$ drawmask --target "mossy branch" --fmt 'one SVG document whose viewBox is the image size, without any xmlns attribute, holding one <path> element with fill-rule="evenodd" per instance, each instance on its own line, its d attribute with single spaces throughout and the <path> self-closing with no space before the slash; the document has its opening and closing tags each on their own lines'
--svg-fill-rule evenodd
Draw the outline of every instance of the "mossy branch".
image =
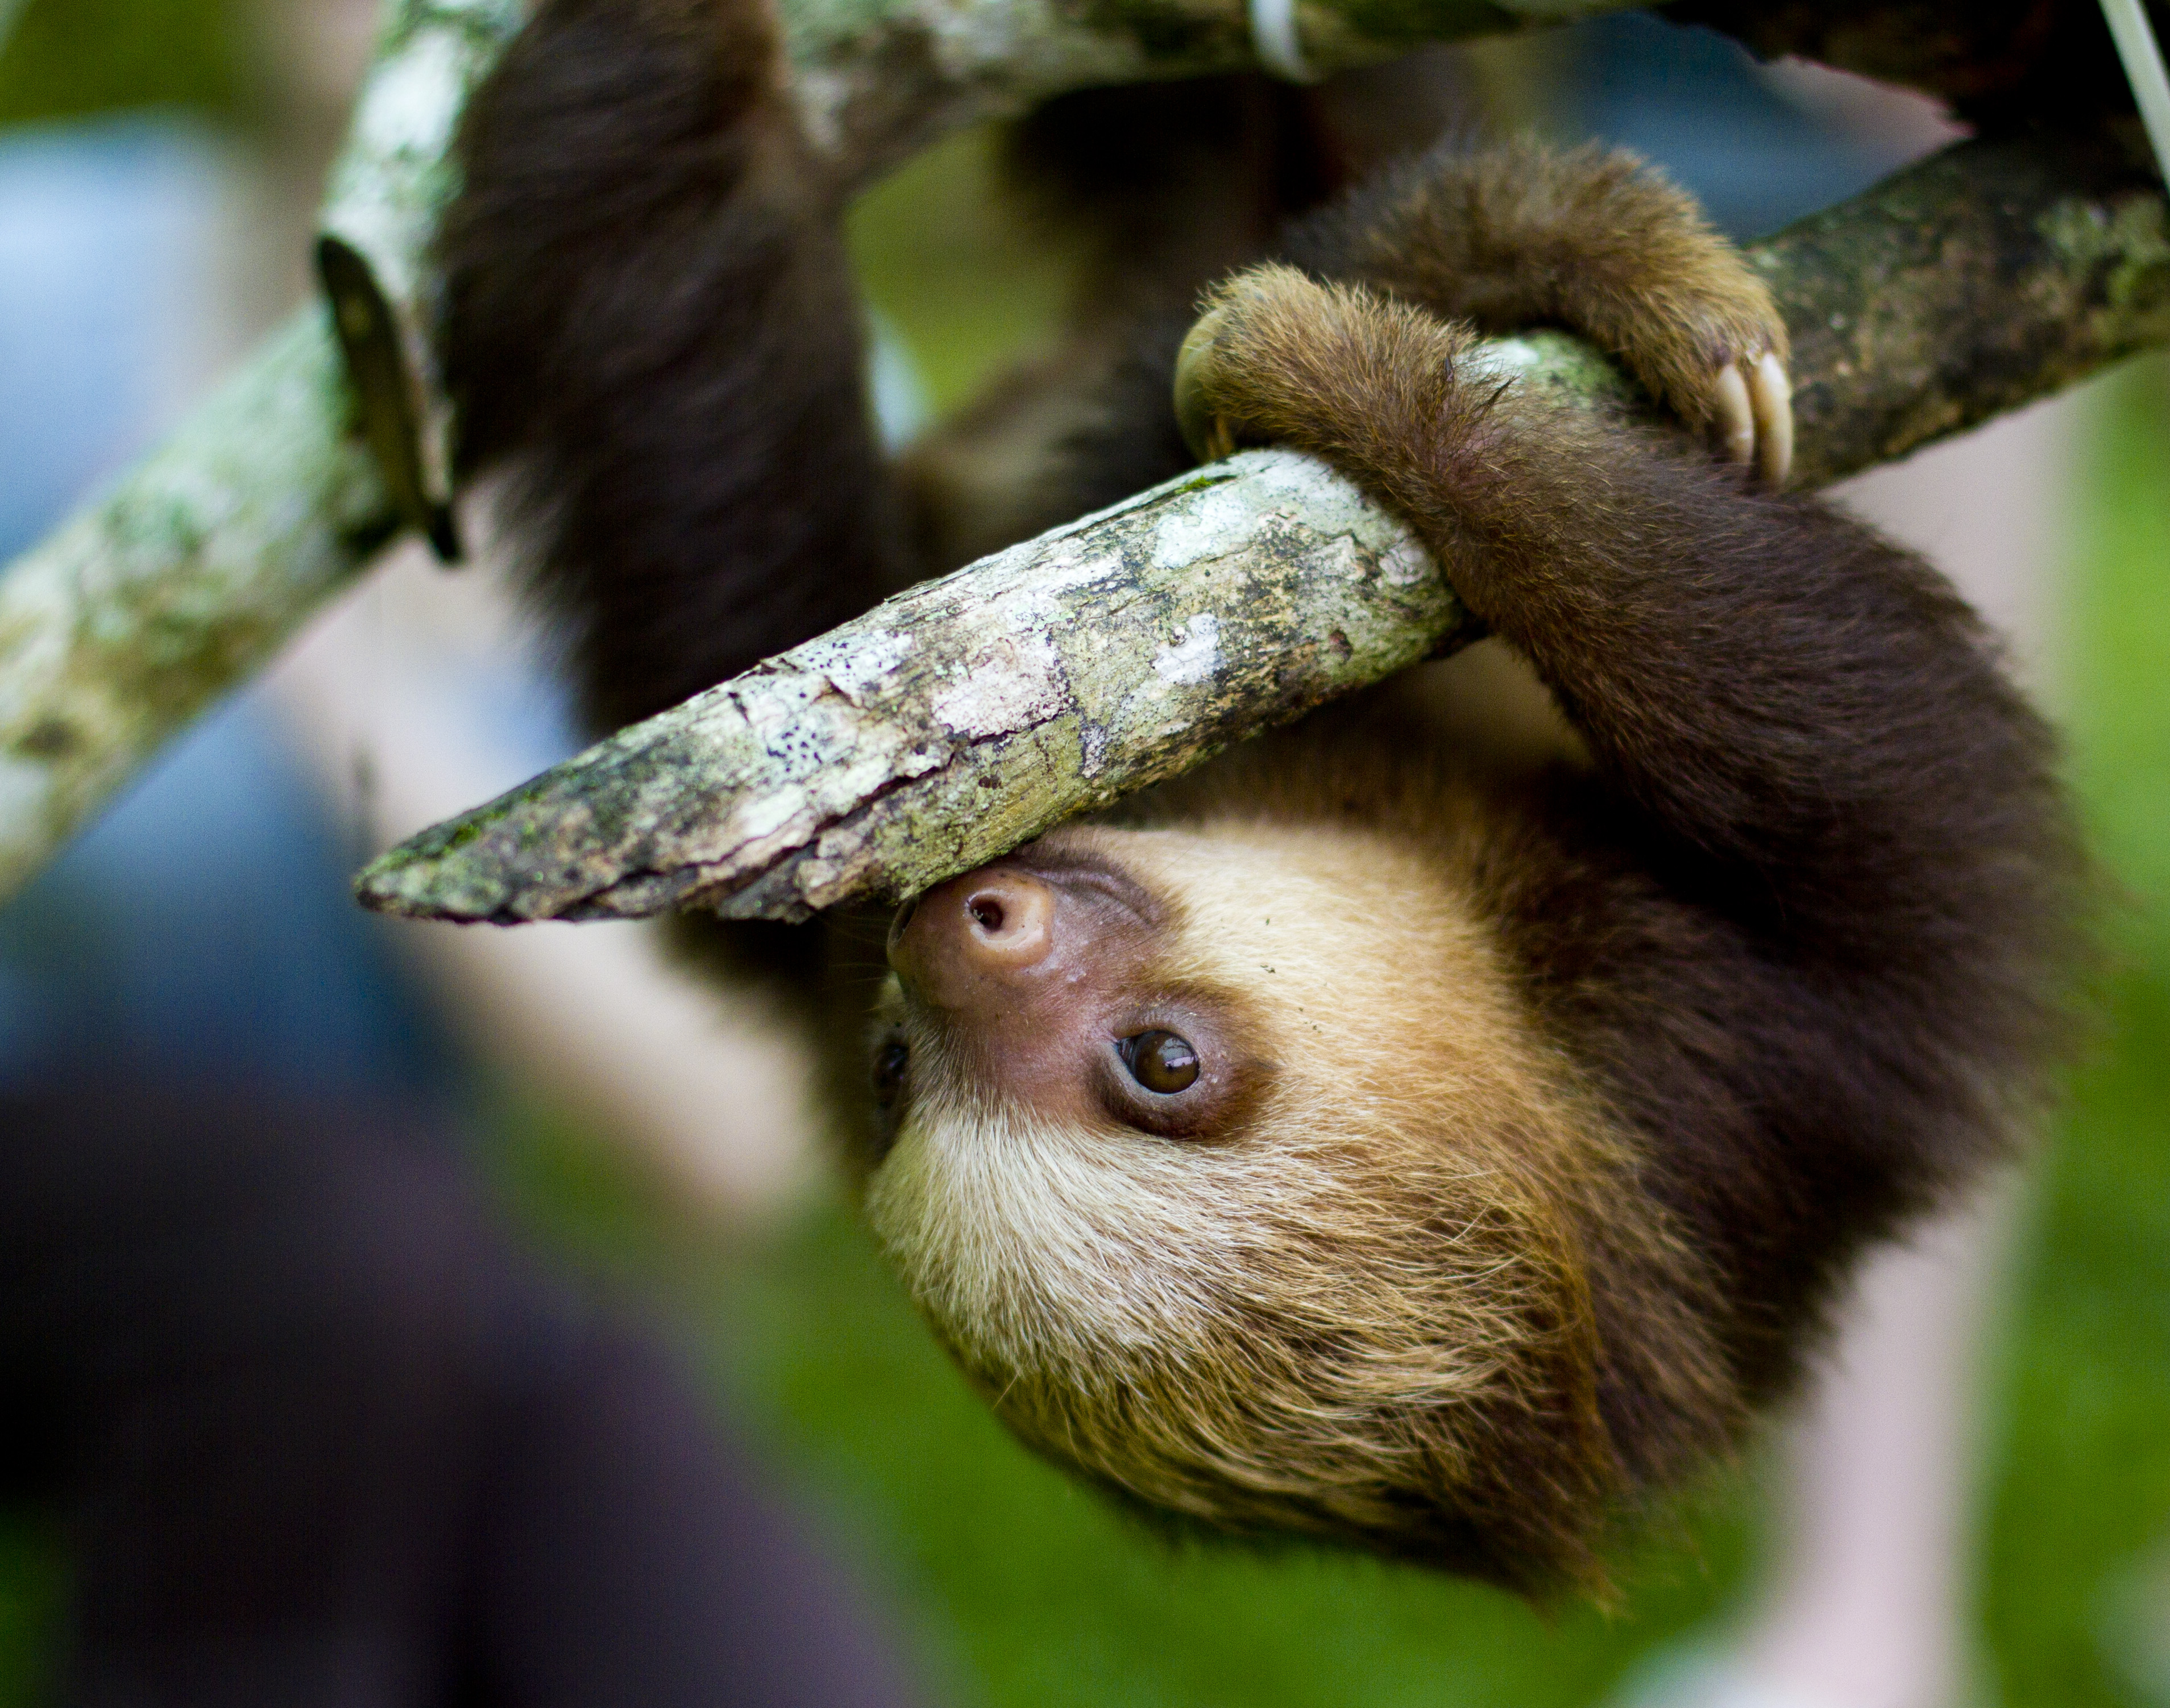
<svg viewBox="0 0 2170 1708">
<path fill-rule="evenodd" d="M 734 916 L 793 919 L 844 902 L 898 898 L 992 857 L 1067 817 L 1195 765 L 1232 741 L 1460 642 L 1470 631 L 1450 583 L 1402 526 L 1319 462 L 1270 451 L 1221 462 L 891 600 L 861 618 L 616 736 L 478 810 L 425 833 L 371 865 L 357 886 L 367 905 L 416 916 L 498 922 L 641 915 L 700 905 Z M 1795 345 L 1799 478 L 1824 483 L 2015 407 L 2170 334 L 2170 236 L 2161 187 L 2119 157 L 2038 142 L 1960 147 L 1752 250 L 1784 309 Z M 1488 357 L 1530 384 L 1596 408 L 1628 398 L 1618 376 L 1584 348 L 1548 337 L 1493 344 Z"/>
</svg>

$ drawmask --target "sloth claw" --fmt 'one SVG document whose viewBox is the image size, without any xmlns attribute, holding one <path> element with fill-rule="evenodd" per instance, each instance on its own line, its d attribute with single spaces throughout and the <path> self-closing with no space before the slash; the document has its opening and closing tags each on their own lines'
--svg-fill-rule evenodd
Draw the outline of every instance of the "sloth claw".
<svg viewBox="0 0 2170 1708">
<path fill-rule="evenodd" d="M 1775 352 L 1765 352 L 1750 372 L 1747 387 L 1753 414 L 1760 471 L 1765 481 L 1774 487 L 1783 484 L 1790 470 L 1793 447 L 1793 424 L 1790 382 L 1784 365 Z"/>
<path fill-rule="evenodd" d="M 1212 345 L 1226 322 L 1226 308 L 1216 305 L 1200 316 L 1186 336 L 1178 355 L 1173 379 L 1173 400 L 1179 426 L 1186 446 L 1201 464 L 1220 460 L 1232 454 L 1236 447 L 1234 433 L 1228 421 L 1211 410 L 1206 401 L 1206 383 L 1212 363 Z"/>
<path fill-rule="evenodd" d="M 1753 461 L 1756 446 L 1756 421 L 1749 387 L 1736 361 L 1728 361 L 1719 371 L 1713 383 L 1712 404 L 1714 420 L 1725 455 L 1729 461 L 1744 465 Z"/>
<path fill-rule="evenodd" d="M 1712 382 L 1708 409 L 1726 459 L 1744 467 L 1752 465 L 1763 482 L 1775 487 L 1783 483 L 1790 469 L 1794 444 L 1790 382 L 1782 360 L 1774 351 L 1766 351 L 1746 365 L 1738 360 L 1726 361 Z"/>
</svg>

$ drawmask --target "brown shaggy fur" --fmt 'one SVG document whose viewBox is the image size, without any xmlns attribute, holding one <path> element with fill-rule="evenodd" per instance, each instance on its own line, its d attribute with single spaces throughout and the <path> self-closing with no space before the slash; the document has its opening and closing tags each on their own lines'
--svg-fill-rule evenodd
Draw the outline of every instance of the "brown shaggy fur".
<svg viewBox="0 0 2170 1708">
<path fill-rule="evenodd" d="M 1526 1140 L 1493 1154 L 1481 1129 L 1529 1133 L 1529 1113 L 1505 1097 L 1472 1122 L 1413 1070 L 1404 1118 L 1534 1215 L 1519 1237 L 1565 1257 L 1547 1288 L 1510 1266 L 1505 1297 L 1593 1325 L 1563 1364 L 1522 1365 L 1436 1425 L 1451 1438 L 1474 1410 L 1499 1451 L 1467 1460 L 1504 1478 L 1511 1524 L 1485 1488 L 1394 1476 L 1411 1412 L 1380 1417 L 1369 1466 L 1398 1503 L 1398 1528 L 1367 1542 L 1513 1582 L 1585 1569 L 1610 1499 L 1672 1479 L 1784 1387 L 1843 1265 L 1997 1153 L 2054 1052 L 2076 861 L 2040 726 L 2006 682 L 1980 625 L 1927 567 L 1809 501 L 1745 492 L 1732 476 L 1458 374 L 1471 335 L 1414 308 L 1268 268 L 1230 287 L 1211 382 L 1219 406 L 1262 438 L 1304 446 L 1351 471 L 1415 521 L 1473 606 L 1552 689 L 1587 753 L 1471 772 L 1474 729 L 1372 704 L 1325 715 L 1130 815 L 1226 832 L 1231 811 L 1298 833 L 1323 819 L 1434 853 L 1442 889 L 1493 930 L 1520 1023 L 1555 1049 L 1579 1147 L 1564 1172 Z M 1350 1178 L 1332 1230 L 1350 1252 L 1390 1235 L 1397 1198 Z M 1367 1027 L 1410 1007 L 1347 942 L 1378 1000 Z M 1193 1434 L 1225 1440 L 1232 1423 L 1199 1418 L 1213 1385 L 1189 1384 Z M 1309 1491 L 1284 1503 L 1282 1528 L 1323 1529 Z M 1463 1016 L 1419 1003 L 1446 1043 L 1470 1035 Z M 1401 1363 L 1456 1350 L 1451 1341 L 1405 1342 Z M 1253 1522 L 1248 1494 L 1217 1514 L 1223 1524 Z M 1488 1513 L 1460 1555 L 1451 1525 Z M 1595 1421 L 1586 1436 L 1569 1424 L 1585 1393 Z M 1292 1142 L 1268 1120 L 1258 1142 Z M 1563 1343 L 1530 1332 L 1532 1354 Z"/>
<path fill-rule="evenodd" d="M 1677 193 L 1617 156 L 1437 151 L 1328 205 L 1223 291 L 1202 373 L 1213 409 L 1243 434 L 1325 456 L 1407 516 L 1552 704 L 1512 728 L 1472 659 L 1334 709 L 1026 857 L 1101 860 L 1158 898 L 1131 983 L 1215 1017 L 1248 1076 L 1221 1127 L 1180 1137 L 1038 1110 L 903 992 L 885 999 L 910 1058 L 901 1100 L 864 1157 L 869 1214 L 939 1333 L 1024 1438 L 1114 1491 L 1236 1532 L 1337 1537 L 1526 1588 L 1595 1580 L 1606 1524 L 1724 1445 L 1791 1378 L 1848 1262 L 1993 1156 L 2054 1060 L 2078 866 L 2043 729 L 2007 685 L 1980 626 L 1928 568 L 1852 523 L 1610 424 L 1558 413 L 1469 366 L 1470 326 L 1564 321 L 1603 341 L 1691 420 L 1705 414 L 1716 366 L 1783 344 L 1766 296 Z M 874 451 L 834 208 L 789 120 L 766 18 L 717 0 L 546 0 L 468 120 L 465 192 L 447 233 L 447 364 L 462 398 L 469 463 L 511 462 L 548 591 L 574 618 L 590 707 L 605 723 L 644 714 L 858 610 L 898 581 L 1115 499 L 1186 466 L 1168 384 L 1201 275 L 1253 263 L 1273 219 L 1337 188 L 1329 93 L 1227 95 L 1243 206 L 1190 229 L 1114 162 L 1106 211 L 1151 275 L 1109 290 L 1067 350 L 894 473 Z M 844 1072 L 864 1083 L 863 933 L 706 931 L 708 951 L 801 994 Z M 1940 77 L 1986 59 L 1959 21 L 1937 44 Z M 1181 111 L 1183 91 L 1125 96 L 1154 113 Z"/>
<path fill-rule="evenodd" d="M 1676 1477 L 1729 1442 L 1740 1408 L 1717 1333 L 1716 1278 L 1665 1207 L 1638 1188 L 1632 1146 L 1565 1060 L 1534 1032 L 1511 958 L 1470 885 L 1473 857 L 1492 841 L 1490 789 L 1445 758 L 1444 726 L 1412 720 L 1398 760 L 1381 761 L 1373 717 L 1350 717 L 1260 748 L 1132 811 L 1138 829 L 1062 833 L 1057 846 L 1118 866 L 1162 903 L 1154 953 L 1125 984 L 1141 1001 L 1216 1008 L 1217 1031 L 1237 1030 L 1251 1082 L 1227 1118 L 1171 1140 L 1104 1118 L 1052 1118 L 963 1056 L 953 1027 L 893 988 L 885 1009 L 912 1062 L 893 1145 L 868 1180 L 869 1220 L 940 1333 L 1003 1420 L 1034 1446 L 1132 1499 L 1241 1534 L 1323 1536 L 1532 1588 L 1558 1575 L 1595 1581 L 1595 1535 L 1622 1496 Z M 1630 1422 L 1612 1403 L 1628 1395 L 1644 1415 Z M 1328 798 L 1302 779 L 1334 777 Z"/>
</svg>

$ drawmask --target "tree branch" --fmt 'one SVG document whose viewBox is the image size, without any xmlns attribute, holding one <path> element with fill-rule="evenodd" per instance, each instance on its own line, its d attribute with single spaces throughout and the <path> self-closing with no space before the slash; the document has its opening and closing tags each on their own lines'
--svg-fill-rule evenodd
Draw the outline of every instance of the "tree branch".
<svg viewBox="0 0 2170 1708">
<path fill-rule="evenodd" d="M 130 474 L 0 574 L 0 901 L 14 892 L 167 739 L 219 696 L 261 667 L 316 606 L 355 574 L 401 525 L 425 528 L 446 552 L 447 414 L 433 381 L 425 331 L 432 318 L 427 243 L 454 183 L 446 151 L 467 96 L 526 15 L 522 0 L 388 0 L 387 24 L 326 207 L 324 230 L 354 264 L 332 277 L 350 349 L 360 349 L 361 422 L 377 468 L 347 439 L 353 404 L 339 383 L 331 324 L 313 310 L 270 337 L 238 375 Z M 1243 0 L 779 0 L 804 123 L 843 185 L 858 187 L 948 131 L 1075 87 L 1254 66 Z M 1622 0 L 1305 0 L 1306 51 L 1323 71 L 1377 58 L 1415 45 L 1622 8 Z"/>
<path fill-rule="evenodd" d="M 1217 464 L 892 600 L 861 618 L 615 737 L 478 810 L 428 831 L 372 863 L 357 883 L 366 905 L 419 916 L 496 922 L 644 915 L 698 905 L 739 917 L 794 918 L 856 899 L 893 899 L 997 856 L 1064 819 L 1195 765 L 1232 741 L 1469 638 L 1450 584 L 1404 530 L 1322 464 L 1285 452 L 1254 452 Z M 1799 478 L 1820 484 L 1975 424 L 2170 335 L 2170 234 L 2161 186 L 2121 158 L 2039 141 L 1960 147 L 1750 251 L 1774 287 L 1794 339 Z M 1489 358 L 1569 399 L 1592 404 L 1624 396 L 1622 382 L 1586 350 L 1551 337 L 1494 343 Z"/>
<path fill-rule="evenodd" d="M 160 450 L 107 496 L 15 563 L 0 580 L 0 899 L 19 885 L 177 729 L 268 657 L 319 600 L 339 584 L 393 526 L 367 455 L 345 436 L 345 383 L 319 309 L 297 315 Z"/>
</svg>

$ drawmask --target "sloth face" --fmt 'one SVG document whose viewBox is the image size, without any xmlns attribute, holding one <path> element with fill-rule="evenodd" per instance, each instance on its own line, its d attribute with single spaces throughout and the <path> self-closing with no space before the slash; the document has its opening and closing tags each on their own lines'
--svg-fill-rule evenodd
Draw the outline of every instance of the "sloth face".
<svg viewBox="0 0 2170 1708">
<path fill-rule="evenodd" d="M 1209 832 L 1077 830 L 1060 833 L 935 889 L 899 911 L 890 932 L 890 986 L 874 1076 L 892 1138 L 929 1109 L 1049 1123 L 1083 1132 L 1163 1139 L 1189 1152 L 1261 1139 L 1275 1123 L 1357 1124 L 1406 1105 L 1414 1082 L 1504 1031 L 1486 939 L 1435 869 L 1360 832 L 1230 826 Z"/>
<path fill-rule="evenodd" d="M 897 915 L 876 1080 L 888 1106 L 888 1146 L 867 1181 L 869 1220 L 926 1315 L 1002 1417 L 1033 1446 L 1152 1504 L 1240 1530 L 1339 1534 L 1469 1569 L 1482 1438 L 1498 1433 L 1501 1407 L 1552 1405 L 1559 1388 L 1586 1386 L 1587 1328 L 1549 1179 L 1572 1147 L 1483 931 L 1441 875 L 1415 855 L 1359 832 L 1232 826 L 1205 831 L 1066 831 L 931 891 Z"/>
</svg>

